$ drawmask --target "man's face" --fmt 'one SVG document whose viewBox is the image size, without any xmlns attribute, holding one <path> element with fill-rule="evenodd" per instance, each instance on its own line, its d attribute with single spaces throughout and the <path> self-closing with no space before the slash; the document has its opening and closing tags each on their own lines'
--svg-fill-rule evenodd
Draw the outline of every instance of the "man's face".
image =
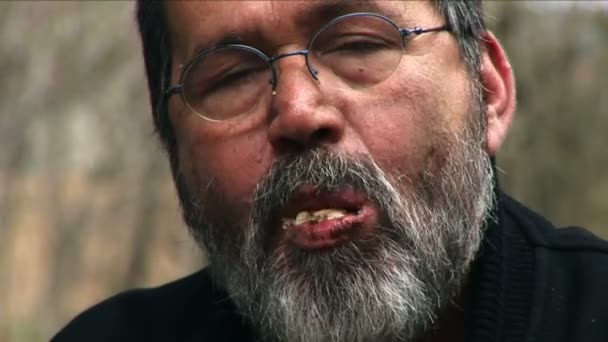
<svg viewBox="0 0 608 342">
<path fill-rule="evenodd" d="M 237 306 L 262 333 L 287 340 L 375 340 L 414 336 L 428 324 L 437 311 L 457 294 L 479 243 L 482 223 L 491 201 L 491 174 L 484 148 L 484 115 L 478 90 L 460 58 L 456 41 L 449 32 L 435 32 L 410 39 L 397 69 L 383 82 L 363 89 L 341 85 L 330 78 L 313 79 L 302 56 L 287 57 L 274 63 L 279 75 L 275 96 L 248 116 L 222 122 L 209 122 L 192 113 L 179 97 L 173 97 L 169 105 L 170 118 L 177 140 L 178 167 L 175 174 L 187 224 L 208 251 L 212 271 L 236 302 Z M 195 56 L 197 50 L 228 35 L 244 37 L 246 44 L 260 49 L 270 56 L 306 48 L 312 33 L 328 21 L 327 13 L 374 12 L 389 16 L 399 27 L 436 27 L 446 24 L 427 2 L 334 2 L 306 1 L 244 2 L 167 2 L 172 50 L 172 84 L 179 83 L 181 67 Z"/>
</svg>

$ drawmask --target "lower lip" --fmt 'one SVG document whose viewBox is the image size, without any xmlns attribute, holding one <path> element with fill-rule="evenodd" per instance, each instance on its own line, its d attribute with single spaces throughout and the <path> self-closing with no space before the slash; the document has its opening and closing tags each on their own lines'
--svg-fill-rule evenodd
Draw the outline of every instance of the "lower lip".
<svg viewBox="0 0 608 342">
<path fill-rule="evenodd" d="M 287 239 L 296 246 L 302 249 L 309 250 L 315 250 L 332 248 L 351 240 L 357 235 L 369 230 L 375 225 L 377 216 L 374 208 L 370 206 L 363 206 L 357 214 L 348 214 L 339 218 L 314 222 L 309 222 L 298 225 L 293 225 L 286 228 Z"/>
</svg>

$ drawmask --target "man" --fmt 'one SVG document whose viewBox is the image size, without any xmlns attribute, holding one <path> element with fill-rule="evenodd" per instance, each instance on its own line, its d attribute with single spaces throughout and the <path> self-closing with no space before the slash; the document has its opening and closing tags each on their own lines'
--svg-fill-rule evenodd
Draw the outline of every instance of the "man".
<svg viewBox="0 0 608 342">
<path fill-rule="evenodd" d="M 515 88 L 511 67 L 497 39 L 484 28 L 480 2 L 416 1 L 138 2 L 138 15 L 156 128 L 167 149 L 184 216 L 195 239 L 208 254 L 209 268 L 157 289 L 137 290 L 120 294 L 82 313 L 53 339 L 57 341 L 608 341 L 607 300 L 608 244 L 577 228 L 560 230 L 499 191 L 492 160 L 507 135 L 515 107 Z"/>
</svg>

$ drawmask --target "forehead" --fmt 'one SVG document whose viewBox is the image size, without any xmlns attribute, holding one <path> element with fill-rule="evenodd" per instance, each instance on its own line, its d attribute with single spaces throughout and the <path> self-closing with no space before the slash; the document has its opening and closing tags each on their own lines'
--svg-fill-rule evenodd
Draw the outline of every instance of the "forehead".
<svg viewBox="0 0 608 342">
<path fill-rule="evenodd" d="M 296 17 L 288 19 L 309 19 L 313 17 L 325 17 L 330 20 L 332 16 L 353 12 L 374 12 L 383 11 L 397 15 L 405 11 L 407 7 L 418 1 L 412 1 L 410 5 L 407 1 L 341 0 L 306 0 L 276 1 L 242 0 L 240 1 L 168 1 L 167 6 L 170 16 L 179 19 L 196 19 L 218 24 L 225 19 L 237 21 L 243 19 L 247 21 L 260 16 L 268 20 L 273 21 L 287 17 Z"/>
<path fill-rule="evenodd" d="M 358 12 L 374 12 L 383 14 L 399 22 L 400 26 L 411 23 L 418 26 L 421 13 L 431 14 L 429 3 L 420 1 L 375 1 L 369 0 L 313 1 L 166 1 L 169 26 L 174 48 L 180 48 L 191 52 L 197 46 L 212 46 L 227 36 L 242 36 L 256 40 L 272 40 L 286 44 L 293 43 L 294 36 L 298 34 L 309 37 L 310 33 L 331 19 L 343 14 Z"/>
</svg>

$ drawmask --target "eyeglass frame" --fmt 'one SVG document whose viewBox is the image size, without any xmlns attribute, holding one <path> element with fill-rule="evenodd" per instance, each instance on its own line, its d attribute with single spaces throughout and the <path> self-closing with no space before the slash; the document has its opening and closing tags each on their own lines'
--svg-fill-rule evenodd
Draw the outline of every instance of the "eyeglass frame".
<svg viewBox="0 0 608 342">
<path fill-rule="evenodd" d="M 287 52 L 273 56 L 269 56 L 255 47 L 242 44 L 223 44 L 211 47 L 200 52 L 188 62 L 180 66 L 183 70 L 180 76 L 180 80 L 178 84 L 171 86 L 165 90 L 163 95 L 166 101 L 174 94 L 180 94 L 184 103 L 199 116 L 206 120 L 214 122 L 221 122 L 230 120 L 241 115 L 235 116 L 224 120 L 220 120 L 209 118 L 192 109 L 184 97 L 183 86 L 185 76 L 191 67 L 197 62 L 209 54 L 220 50 L 236 48 L 254 53 L 267 63 L 271 70 L 272 77 L 270 81 L 272 85 L 272 94 L 276 96 L 277 76 L 277 72 L 274 64 L 277 60 L 288 57 L 300 55 L 304 55 L 307 68 L 313 78 L 318 81 L 318 71 L 313 68 L 309 61 L 309 51 L 316 38 L 328 28 L 338 22 L 354 17 L 360 17 L 364 16 L 375 17 L 385 21 L 395 28 L 400 33 L 402 44 L 402 49 L 405 49 L 405 39 L 412 35 L 417 36 L 426 33 L 444 31 L 451 31 L 451 27 L 447 24 L 442 25 L 429 28 L 416 27 L 410 28 L 401 28 L 389 18 L 381 14 L 370 12 L 357 12 L 339 16 L 331 20 L 316 30 L 305 49 Z M 387 79 L 378 82 L 381 83 Z"/>
</svg>

